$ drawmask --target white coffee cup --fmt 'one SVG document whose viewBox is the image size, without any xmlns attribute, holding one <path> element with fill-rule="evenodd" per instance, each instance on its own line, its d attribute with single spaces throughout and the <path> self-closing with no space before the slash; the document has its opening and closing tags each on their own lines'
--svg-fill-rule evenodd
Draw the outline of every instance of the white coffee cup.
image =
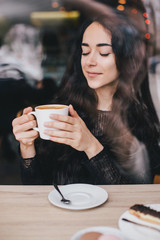
<svg viewBox="0 0 160 240">
<path fill-rule="evenodd" d="M 36 107 L 35 109 L 36 110 L 29 113 L 35 116 L 37 120 L 38 127 L 35 127 L 34 129 L 39 132 L 41 138 L 47 140 L 49 140 L 49 136 L 45 134 L 44 135 L 44 131 L 47 127 L 44 126 L 44 123 L 50 121 L 55 121 L 50 118 L 50 114 L 57 114 L 64 115 L 68 115 L 68 107 L 67 105 L 55 104 L 51 104 L 47 105 L 41 105 Z"/>
</svg>

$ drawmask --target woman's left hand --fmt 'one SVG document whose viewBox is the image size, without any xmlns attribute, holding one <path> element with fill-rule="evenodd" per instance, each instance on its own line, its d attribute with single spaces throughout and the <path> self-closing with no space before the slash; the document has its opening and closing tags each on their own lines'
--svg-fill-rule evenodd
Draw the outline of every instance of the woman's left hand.
<svg viewBox="0 0 160 240">
<path fill-rule="evenodd" d="M 45 134 L 49 135 L 50 136 L 50 140 L 58 143 L 62 143 L 68 145 L 69 145 L 79 151 L 83 151 L 87 154 L 88 158 L 90 158 L 94 156 L 100 152 L 103 148 L 101 144 L 93 135 L 89 130 L 83 120 L 82 120 L 74 109 L 72 105 L 69 105 L 69 111 L 71 116 L 67 116 L 55 114 L 51 114 L 50 118 L 53 120 L 58 120 L 56 121 L 45 122 L 45 127 L 51 128 L 45 130 Z M 56 130 L 61 130 L 59 131 Z"/>
</svg>

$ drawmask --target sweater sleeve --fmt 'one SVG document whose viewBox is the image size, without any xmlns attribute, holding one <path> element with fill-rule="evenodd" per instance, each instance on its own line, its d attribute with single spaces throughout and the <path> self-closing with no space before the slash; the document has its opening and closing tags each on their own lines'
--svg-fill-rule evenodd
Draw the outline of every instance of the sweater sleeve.
<svg viewBox="0 0 160 240">
<path fill-rule="evenodd" d="M 148 167 L 146 170 L 146 165 L 140 167 L 143 167 L 138 170 L 139 163 L 136 167 L 134 167 L 133 171 L 129 172 L 125 172 L 120 166 L 114 159 L 111 152 L 109 151 L 107 147 L 105 147 L 101 152 L 89 160 L 86 161 L 85 164 L 86 167 L 90 173 L 96 180 L 96 184 L 139 184 L 150 183 L 150 178 L 149 171 Z M 139 151 L 135 157 L 144 157 L 145 156 L 141 156 L 144 154 L 143 151 L 145 149 L 141 148 L 143 149 L 139 149 Z M 135 165 L 136 159 L 136 158 L 133 161 Z M 137 158 L 137 163 L 140 159 Z M 141 158 L 141 163 L 144 161 Z"/>
<path fill-rule="evenodd" d="M 41 174 L 40 169 L 37 163 L 37 156 L 33 157 L 34 158 L 29 158 L 25 159 L 20 156 L 20 160 L 21 174 L 21 178 L 22 184 L 27 185 L 33 185 L 42 184 L 41 181 Z"/>
<path fill-rule="evenodd" d="M 110 154 L 107 150 L 105 147 L 102 151 L 92 158 L 90 160 L 86 160 L 84 164 L 92 176 L 95 180 L 96 184 L 103 184 L 101 185 L 110 184 L 124 184 L 131 183 L 129 182 L 131 181 L 121 174 L 118 168 L 111 158 Z"/>
</svg>

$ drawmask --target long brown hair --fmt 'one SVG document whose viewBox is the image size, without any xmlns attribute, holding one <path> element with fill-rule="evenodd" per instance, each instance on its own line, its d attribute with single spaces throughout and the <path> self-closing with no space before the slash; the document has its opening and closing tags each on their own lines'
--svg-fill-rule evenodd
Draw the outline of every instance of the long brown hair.
<svg viewBox="0 0 160 240">
<path fill-rule="evenodd" d="M 132 129 L 135 125 L 140 132 L 136 133 L 139 139 L 147 143 L 149 136 L 157 142 L 160 131 L 159 122 L 152 100 L 149 88 L 147 66 L 147 54 L 145 41 L 143 33 L 139 32 L 132 22 L 125 16 L 115 12 L 116 17 L 114 20 L 105 15 L 99 17 L 95 19 L 87 21 L 82 27 L 77 37 L 75 44 L 73 48 L 73 52 L 68 62 L 67 68 L 63 78 L 58 97 L 59 102 L 71 103 L 77 111 L 83 112 L 92 117 L 92 119 L 96 119 L 97 113 L 97 106 L 98 100 L 95 91 L 89 88 L 81 68 L 81 55 L 82 51 L 81 48 L 82 38 L 85 30 L 91 23 L 95 21 L 101 24 L 102 26 L 110 31 L 112 36 L 112 47 L 115 54 L 117 68 L 120 74 L 117 89 L 113 97 L 113 102 L 112 111 L 119 115 L 124 123 L 126 124 Z M 128 118 L 130 123 L 128 124 Z M 143 131 L 141 128 L 143 125 Z"/>
</svg>

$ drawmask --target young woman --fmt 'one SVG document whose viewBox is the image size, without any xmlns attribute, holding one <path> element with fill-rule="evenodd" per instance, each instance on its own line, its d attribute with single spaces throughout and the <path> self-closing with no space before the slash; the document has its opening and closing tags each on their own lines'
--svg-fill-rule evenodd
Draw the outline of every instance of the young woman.
<svg viewBox="0 0 160 240">
<path fill-rule="evenodd" d="M 146 74 L 146 54 L 145 45 L 141 35 L 135 27 L 127 20 L 119 15 L 117 23 L 106 16 L 101 16 L 95 20 L 91 21 L 84 25 L 77 39 L 74 51 L 63 79 L 56 101 L 59 103 L 68 104 L 70 116 L 51 115 L 51 121 L 45 123 L 45 126 L 50 128 L 44 132 L 50 136 L 50 141 L 42 140 L 38 137 L 38 133 L 31 128 L 36 127 L 36 121 L 32 115 L 27 115 L 32 109 L 31 107 L 24 109 L 23 115 L 13 121 L 13 131 L 16 138 L 20 143 L 22 178 L 23 184 L 52 184 L 52 182 L 59 184 L 66 184 L 79 182 L 97 184 L 120 184 L 143 183 L 151 183 L 153 179 L 154 170 L 159 171 L 158 146 L 159 136 L 159 123 L 151 100 L 148 86 L 145 78 Z M 52 128 L 58 128 L 61 131 L 56 131 Z M 155 163 L 151 160 L 153 156 Z M 53 122 L 52 119 L 59 120 Z M 141 91 L 145 88 L 145 92 Z"/>
</svg>

